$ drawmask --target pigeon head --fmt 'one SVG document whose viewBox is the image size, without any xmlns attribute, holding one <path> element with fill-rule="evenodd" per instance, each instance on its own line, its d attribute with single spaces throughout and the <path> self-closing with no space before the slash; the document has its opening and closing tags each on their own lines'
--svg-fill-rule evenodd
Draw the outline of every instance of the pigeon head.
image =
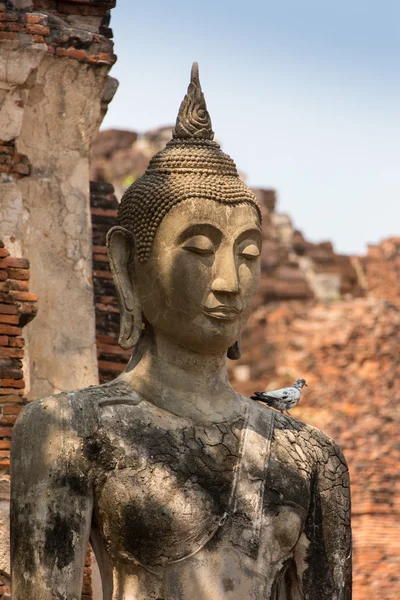
<svg viewBox="0 0 400 600">
<path fill-rule="evenodd" d="M 308 387 L 307 386 L 305 379 L 301 378 L 299 380 L 298 378 L 294 384 L 294 386 L 300 388 L 300 389 L 304 387 L 304 386 Z"/>
</svg>

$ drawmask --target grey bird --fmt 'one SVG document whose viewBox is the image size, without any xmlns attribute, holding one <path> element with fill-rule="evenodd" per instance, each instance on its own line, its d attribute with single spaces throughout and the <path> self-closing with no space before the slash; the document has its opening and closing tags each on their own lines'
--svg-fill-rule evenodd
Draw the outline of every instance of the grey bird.
<svg viewBox="0 0 400 600">
<path fill-rule="evenodd" d="M 254 400 L 260 401 L 278 410 L 283 414 L 285 410 L 288 415 L 290 409 L 297 405 L 301 397 L 302 388 L 307 385 L 304 379 L 301 378 L 296 380 L 296 381 L 292 386 L 276 390 L 261 392 L 254 392 L 254 395 L 250 397 Z"/>
</svg>

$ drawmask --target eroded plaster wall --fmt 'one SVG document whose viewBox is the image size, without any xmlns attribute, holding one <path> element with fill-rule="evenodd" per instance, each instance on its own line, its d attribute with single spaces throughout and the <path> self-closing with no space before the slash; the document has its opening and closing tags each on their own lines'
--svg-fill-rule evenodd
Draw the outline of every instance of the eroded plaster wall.
<svg viewBox="0 0 400 600">
<path fill-rule="evenodd" d="M 63 390 L 84 387 L 98 381 L 93 302 L 90 204 L 89 199 L 89 151 L 91 140 L 97 131 L 117 83 L 107 75 L 115 59 L 109 26 L 109 10 L 115 2 L 70 0 L 62 4 L 42 0 L 24 5 L 0 5 L 0 233 L 11 256 L 28 256 L 31 264 L 31 288 L 40 298 L 38 318 L 26 331 L 26 365 L 28 397 L 32 399 Z"/>
<path fill-rule="evenodd" d="M 36 397 L 62 390 L 85 386 L 97 381 L 97 369 L 94 326 L 91 254 L 91 236 L 89 194 L 89 169 L 88 158 L 90 139 L 100 123 L 101 99 L 104 89 L 107 66 L 95 70 L 89 65 L 65 58 L 58 59 L 46 54 L 37 71 L 36 84 L 29 94 L 20 135 L 17 141 L 17 149 L 28 158 L 31 166 L 30 175 L 20 180 L 19 185 L 23 199 L 23 235 L 25 252 L 30 257 L 32 286 L 42 301 L 37 319 L 28 330 L 31 380 L 30 397 Z"/>
</svg>

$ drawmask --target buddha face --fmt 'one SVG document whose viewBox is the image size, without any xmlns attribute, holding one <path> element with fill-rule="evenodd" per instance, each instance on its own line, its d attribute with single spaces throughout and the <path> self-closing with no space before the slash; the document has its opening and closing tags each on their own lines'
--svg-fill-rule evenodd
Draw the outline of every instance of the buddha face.
<svg viewBox="0 0 400 600">
<path fill-rule="evenodd" d="M 135 280 L 142 312 L 155 331 L 179 345 L 204 354 L 213 354 L 225 351 L 239 338 L 241 330 L 251 312 L 259 280 L 261 240 L 260 224 L 256 210 L 248 204 L 229 206 L 206 200 L 185 200 L 177 205 L 165 216 L 156 233 L 149 259 L 144 264 L 135 259 Z"/>
</svg>

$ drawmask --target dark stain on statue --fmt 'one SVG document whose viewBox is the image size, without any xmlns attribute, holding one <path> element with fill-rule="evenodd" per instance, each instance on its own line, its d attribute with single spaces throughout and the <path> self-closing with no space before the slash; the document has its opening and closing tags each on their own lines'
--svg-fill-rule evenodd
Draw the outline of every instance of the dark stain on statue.
<svg viewBox="0 0 400 600">
<path fill-rule="evenodd" d="M 18 556 L 20 561 L 23 560 L 23 565 L 21 565 L 21 571 L 33 574 L 35 570 L 35 565 L 34 556 L 31 549 L 31 544 L 34 539 L 34 527 L 31 517 L 30 506 L 25 504 L 22 511 L 16 507 L 15 503 L 11 503 L 10 516 L 10 522 L 12 533 L 10 544 L 10 557 L 11 563 L 16 569 L 17 565 L 15 558 L 16 547 L 18 546 Z"/>
<path fill-rule="evenodd" d="M 109 440 L 102 430 L 99 430 L 95 435 L 85 437 L 83 441 L 84 443 L 83 449 L 86 457 L 92 464 L 100 466 L 106 470 L 111 470 L 115 469 L 117 462 L 114 456 L 113 448 L 109 441 Z"/>
<path fill-rule="evenodd" d="M 323 600 L 333 598 L 335 594 L 333 583 L 332 572 L 330 567 L 324 542 L 323 518 L 320 492 L 314 477 L 312 484 L 314 491 L 311 495 L 311 501 L 309 513 L 305 527 L 305 533 L 307 537 L 311 542 L 308 548 L 307 555 L 307 566 L 306 575 L 303 579 L 304 594 L 306 598 Z"/>
<path fill-rule="evenodd" d="M 158 503 L 148 499 L 145 504 L 143 512 L 148 517 L 144 520 L 138 512 L 135 506 L 129 504 L 125 506 L 124 510 L 123 519 L 124 525 L 123 530 L 124 546 L 127 552 L 144 564 L 157 564 L 163 551 L 167 552 L 170 545 L 174 540 L 172 529 L 173 516 L 166 508 L 159 505 Z"/>
<path fill-rule="evenodd" d="M 75 554 L 74 543 L 74 535 L 80 531 L 80 519 L 75 515 L 69 515 L 64 517 L 56 513 L 51 518 L 51 524 L 47 525 L 45 533 L 44 555 L 44 560 L 51 569 L 55 564 L 60 570 L 64 568 L 72 562 Z"/>
<path fill-rule="evenodd" d="M 271 511 L 275 510 L 275 514 L 279 514 L 282 503 L 282 498 L 285 497 L 285 504 L 303 509 L 307 514 L 309 506 L 310 496 L 309 482 L 298 473 L 294 468 L 290 468 L 281 461 L 271 457 L 266 477 L 265 491 L 264 496 L 264 506 Z"/>
<path fill-rule="evenodd" d="M 72 475 L 74 474 L 66 474 L 59 477 L 56 481 L 56 487 L 67 487 L 76 495 L 84 497 L 88 497 L 90 492 L 90 487 L 89 482 L 87 477 L 82 474 Z"/>
<path fill-rule="evenodd" d="M 232 579 L 228 578 L 224 578 L 223 582 L 224 590 L 225 592 L 234 591 L 235 587 L 233 582 Z"/>
</svg>

